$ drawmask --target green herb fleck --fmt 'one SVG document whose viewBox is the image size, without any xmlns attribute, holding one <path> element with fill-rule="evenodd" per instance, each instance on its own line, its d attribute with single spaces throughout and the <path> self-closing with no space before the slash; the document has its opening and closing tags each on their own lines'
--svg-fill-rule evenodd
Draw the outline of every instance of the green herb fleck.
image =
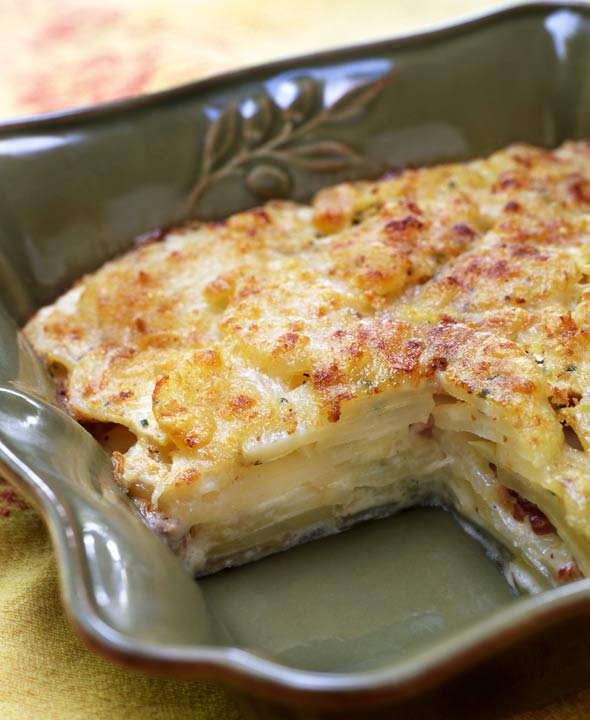
<svg viewBox="0 0 590 720">
<path fill-rule="evenodd" d="M 255 466 L 258 466 L 263 464 L 261 460 L 256 460 L 254 463 Z"/>
<path fill-rule="evenodd" d="M 567 373 L 568 372 L 573 372 L 577 370 L 577 366 L 575 365 L 571 365 L 566 368 Z"/>
<path fill-rule="evenodd" d="M 287 403 L 289 402 L 287 398 L 283 397 L 280 398 L 280 403 L 282 404 Z"/>
<path fill-rule="evenodd" d="M 485 388 L 480 391 L 480 392 L 477 393 L 477 397 L 484 399 L 488 397 L 490 394 L 491 390 L 487 388 Z"/>
<path fill-rule="evenodd" d="M 495 374 L 493 375 L 488 377 L 487 379 L 490 381 L 492 381 L 496 379 L 500 376 L 499 374 Z"/>
<path fill-rule="evenodd" d="M 142 427 L 147 427 L 149 424 L 148 420 L 144 418 L 140 420 L 140 423 Z"/>
</svg>

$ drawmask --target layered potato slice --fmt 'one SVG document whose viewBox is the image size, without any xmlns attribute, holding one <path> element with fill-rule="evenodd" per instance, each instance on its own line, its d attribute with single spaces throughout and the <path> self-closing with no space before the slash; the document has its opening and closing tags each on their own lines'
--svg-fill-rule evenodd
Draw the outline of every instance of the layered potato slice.
<svg viewBox="0 0 590 720">
<path fill-rule="evenodd" d="M 196 575 L 216 571 L 417 503 L 437 503 L 452 508 L 498 557 L 514 587 L 533 591 L 590 574 L 590 142 L 567 142 L 554 152 L 516 144 L 484 160 L 411 170 L 376 181 L 350 182 L 320 191 L 311 206 L 275 201 L 216 223 L 195 224 L 164 233 L 80 280 L 69 292 L 31 318 L 24 331 L 55 377 L 67 408 L 112 451 L 117 480 L 137 502 L 149 524 L 166 538 Z"/>
</svg>

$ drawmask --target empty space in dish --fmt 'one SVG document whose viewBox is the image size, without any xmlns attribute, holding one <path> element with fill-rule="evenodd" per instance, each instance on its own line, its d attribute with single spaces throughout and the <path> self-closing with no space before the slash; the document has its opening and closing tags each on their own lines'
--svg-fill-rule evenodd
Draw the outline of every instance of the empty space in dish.
<svg viewBox="0 0 590 720">
<path fill-rule="evenodd" d="M 388 518 L 365 522 L 339 535 L 311 542 L 242 567 L 225 571 L 198 581 L 209 609 L 238 647 L 255 649 L 298 668 L 327 672 L 370 670 L 400 660 L 448 636 L 516 600 L 500 570 L 477 541 L 469 536 L 450 513 L 438 508 L 416 508 Z"/>
</svg>

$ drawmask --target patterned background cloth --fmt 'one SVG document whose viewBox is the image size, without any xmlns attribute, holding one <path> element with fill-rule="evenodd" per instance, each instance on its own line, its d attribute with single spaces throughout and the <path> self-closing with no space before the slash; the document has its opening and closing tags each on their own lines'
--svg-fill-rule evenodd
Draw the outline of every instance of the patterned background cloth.
<svg viewBox="0 0 590 720">
<path fill-rule="evenodd" d="M 55 111 L 152 91 L 228 69 L 285 55 L 407 32 L 469 12 L 475 12 L 501 4 L 496 0 L 365 0 L 293 0 L 259 0 L 249 3 L 239 0 L 169 0 L 165 3 L 148 0 L 128 0 L 124 3 L 101 0 L 2 0 L 0 36 L 0 120 Z M 49 539 L 39 515 L 0 477 L 0 717 L 4 720 L 63 720 L 107 717 L 111 720 L 141 720 L 150 719 L 243 720 L 231 693 L 218 686 L 198 681 L 155 679 L 116 667 L 85 649 L 66 623 L 60 603 L 56 569 Z M 590 690 L 546 708 L 526 713 L 511 720 L 580 720 L 590 718 Z"/>
</svg>

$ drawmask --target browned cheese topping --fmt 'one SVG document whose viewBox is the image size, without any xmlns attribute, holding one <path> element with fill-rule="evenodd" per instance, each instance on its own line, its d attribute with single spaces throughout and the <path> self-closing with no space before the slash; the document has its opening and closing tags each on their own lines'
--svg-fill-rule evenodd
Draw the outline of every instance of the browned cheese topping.
<svg viewBox="0 0 590 720">
<path fill-rule="evenodd" d="M 585 537 L 590 537 L 590 142 L 568 142 L 554 152 L 516 144 L 484 160 L 412 170 L 377 181 L 349 182 L 321 191 L 310 206 L 275 201 L 223 221 L 170 230 L 161 241 L 144 244 L 87 276 L 54 305 L 39 312 L 26 326 L 26 333 L 59 380 L 68 409 L 80 421 L 122 425 L 137 439 L 126 453 L 116 453 L 117 478 L 131 493 L 152 503 L 154 508 L 189 522 L 193 505 L 213 501 L 222 490 L 268 461 L 299 447 L 328 425 L 338 425 L 368 398 L 388 393 L 428 388 L 431 393 L 469 404 L 472 412 L 502 428 L 498 441 L 513 472 L 532 477 L 557 499 L 568 525 Z"/>
</svg>

